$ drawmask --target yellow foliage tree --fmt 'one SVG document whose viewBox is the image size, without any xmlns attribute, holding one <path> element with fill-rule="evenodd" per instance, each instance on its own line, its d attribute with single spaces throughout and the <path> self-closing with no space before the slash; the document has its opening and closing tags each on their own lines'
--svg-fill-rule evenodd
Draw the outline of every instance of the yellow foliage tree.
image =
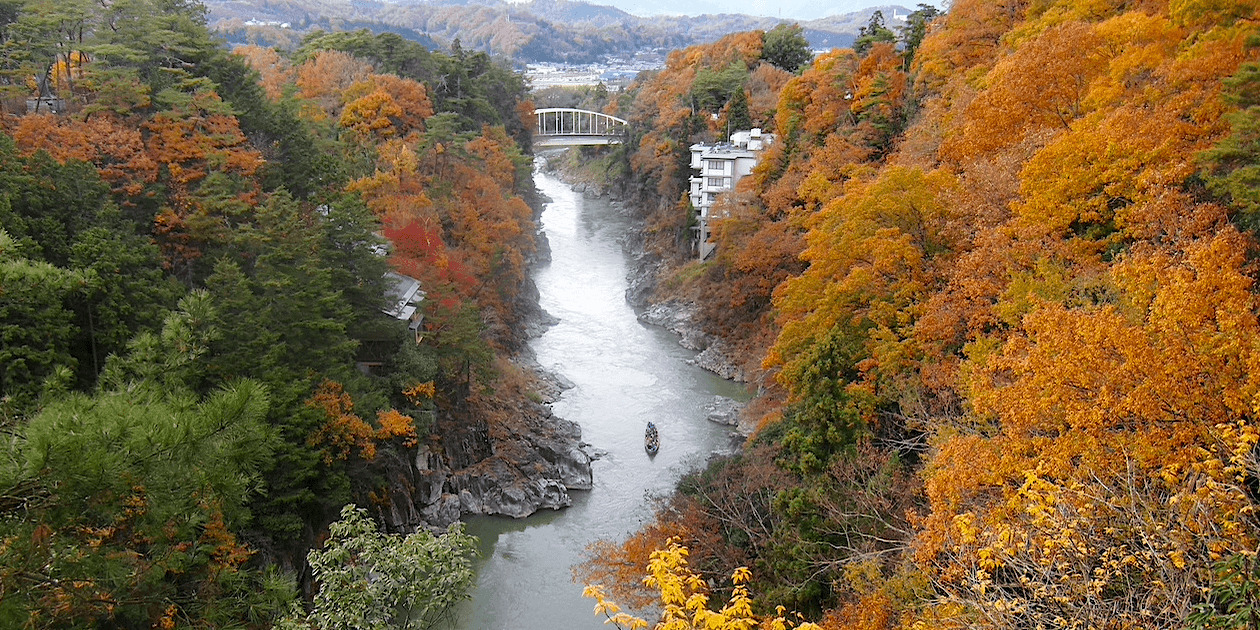
<svg viewBox="0 0 1260 630">
<path fill-rule="evenodd" d="M 659 603 L 662 607 L 661 620 L 654 626 L 655 630 L 749 630 L 760 627 L 770 630 L 785 630 L 794 627 L 800 630 L 822 630 L 815 623 L 803 622 L 797 627 L 786 618 L 783 607 L 779 607 L 775 616 L 762 619 L 753 613 L 751 597 L 747 586 L 752 576 L 751 571 L 745 567 L 737 568 L 730 577 L 734 587 L 730 599 L 718 611 L 711 610 L 707 583 L 687 566 L 688 549 L 680 544 L 676 538 L 670 538 L 663 549 L 657 549 L 652 554 L 644 584 L 659 591 Z M 647 628 L 650 624 L 645 620 L 623 612 L 618 605 L 607 599 L 603 587 L 589 584 L 582 594 L 596 600 L 595 614 L 606 616 L 606 622 L 624 630 Z"/>
<path fill-rule="evenodd" d="M 372 66 L 345 52 L 329 50 L 320 52 L 312 59 L 303 64 L 296 69 L 296 84 L 299 96 L 310 101 L 309 105 L 303 108 L 303 115 L 313 120 L 339 119 L 341 108 L 344 104 L 343 92 L 355 84 L 368 78 L 372 71 Z"/>
<path fill-rule="evenodd" d="M 948 215 L 936 192 L 956 186 L 950 174 L 940 171 L 926 173 L 914 168 L 889 168 L 872 179 L 850 179 L 843 196 L 831 201 L 814 219 L 803 258 L 811 264 L 803 274 L 784 283 L 775 293 L 775 302 L 784 328 L 766 360 L 767 367 L 785 366 L 782 379 L 802 372 L 805 366 L 797 364 L 811 360 L 808 349 L 836 326 L 858 325 L 866 322 L 887 331 L 890 337 L 901 336 L 899 329 L 912 324 L 913 313 L 904 310 L 921 299 L 929 282 L 927 265 L 931 257 L 946 249 L 942 236 Z M 795 383 L 784 382 L 791 390 Z"/>
</svg>

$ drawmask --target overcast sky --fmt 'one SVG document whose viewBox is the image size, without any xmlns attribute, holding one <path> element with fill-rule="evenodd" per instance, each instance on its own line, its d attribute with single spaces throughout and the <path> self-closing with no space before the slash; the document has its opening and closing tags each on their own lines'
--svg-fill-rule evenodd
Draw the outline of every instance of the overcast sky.
<svg viewBox="0 0 1260 630">
<path fill-rule="evenodd" d="M 810 20 L 828 16 L 849 13 L 876 6 L 899 6 L 913 11 L 919 3 L 931 4 L 939 8 L 943 6 L 943 0 L 913 0 L 906 2 L 871 0 L 583 0 L 592 4 L 609 5 L 639 16 L 668 15 L 693 15 L 723 13 L 734 13 L 781 18 L 787 20 Z"/>
</svg>

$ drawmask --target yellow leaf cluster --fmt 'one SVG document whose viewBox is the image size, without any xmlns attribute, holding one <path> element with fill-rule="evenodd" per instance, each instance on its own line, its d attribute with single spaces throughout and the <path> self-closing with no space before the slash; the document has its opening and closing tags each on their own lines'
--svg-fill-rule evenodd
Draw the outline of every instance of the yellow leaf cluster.
<svg viewBox="0 0 1260 630">
<path fill-rule="evenodd" d="M 795 627 L 784 615 L 784 608 L 778 607 L 776 616 L 762 619 L 754 615 L 748 585 L 753 576 L 747 567 L 739 567 L 732 572 L 731 581 L 734 586 L 731 597 L 719 611 L 710 610 L 707 583 L 688 568 L 688 549 L 680 544 L 676 538 L 672 538 L 652 554 L 644 584 L 657 590 L 659 594 L 658 604 L 662 607 L 661 620 L 654 626 L 655 630 L 749 630 L 759 627 L 782 630 L 794 627 L 799 630 L 822 630 L 816 624 L 805 622 Z M 595 614 L 605 616 L 607 622 L 625 630 L 649 627 L 646 620 L 623 613 L 617 605 L 607 600 L 604 587 L 594 585 L 585 587 L 584 596 L 596 599 Z"/>
</svg>

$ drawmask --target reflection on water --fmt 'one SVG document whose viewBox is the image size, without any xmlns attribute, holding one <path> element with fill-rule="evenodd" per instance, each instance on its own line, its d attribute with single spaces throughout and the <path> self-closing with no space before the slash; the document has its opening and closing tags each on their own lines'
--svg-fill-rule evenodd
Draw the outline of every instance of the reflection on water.
<svg viewBox="0 0 1260 630">
<path fill-rule="evenodd" d="M 540 364 L 575 383 L 552 408 L 557 415 L 580 423 L 585 441 L 607 454 L 593 464 L 594 488 L 588 492 L 573 492 L 574 504 L 565 510 L 544 512 L 522 520 L 479 516 L 467 519 L 470 532 L 482 540 L 474 600 L 460 610 L 456 628 L 469 630 L 592 629 L 607 628 L 592 612 L 594 602 L 581 597 L 582 585 L 573 583 L 571 567 L 582 560 L 586 545 L 601 538 L 622 538 L 650 517 L 650 498 L 668 492 L 682 473 L 730 445 L 729 428 L 707 422 L 704 407 L 716 395 L 747 399 L 743 388 L 686 363 L 695 354 L 682 348 L 671 333 L 641 324 L 625 301 L 627 259 L 618 241 L 629 226 L 620 209 L 603 200 L 583 199 L 554 178 L 537 173 L 537 187 L 553 200 L 541 217 L 553 252 L 551 264 L 535 273 L 543 307 L 561 321 L 532 344 Z M 650 459 L 642 449 L 646 422 L 654 421 L 660 432 L 660 453 Z"/>
</svg>

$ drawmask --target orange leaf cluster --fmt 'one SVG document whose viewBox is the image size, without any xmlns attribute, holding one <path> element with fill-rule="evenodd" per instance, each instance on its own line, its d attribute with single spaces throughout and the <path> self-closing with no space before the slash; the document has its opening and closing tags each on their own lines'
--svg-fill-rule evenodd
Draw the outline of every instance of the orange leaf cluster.
<svg viewBox="0 0 1260 630">
<path fill-rule="evenodd" d="M 299 96 L 310 101 L 312 106 L 303 109 L 304 115 L 316 121 L 340 118 L 341 109 L 346 102 L 343 95 L 350 87 L 368 79 L 372 72 L 371 66 L 349 54 L 339 51 L 322 51 L 313 58 L 297 68 L 295 82 Z"/>
<path fill-rule="evenodd" d="M 434 113 L 424 85 L 411 79 L 405 79 L 390 75 L 373 75 L 352 85 L 344 91 L 342 97 L 346 103 L 340 114 L 339 125 L 357 134 L 379 138 L 406 137 L 422 132 L 424 127 L 423 121 Z"/>
<path fill-rule="evenodd" d="M 436 385 L 432 380 L 426 382 L 417 384 L 402 391 L 406 397 L 414 403 L 419 403 L 421 400 L 434 398 L 436 394 Z"/>
<path fill-rule="evenodd" d="M 418 438 L 414 421 L 410 416 L 406 416 L 395 410 L 392 409 L 378 412 L 377 420 L 379 427 L 374 436 L 378 440 L 387 440 L 397 438 L 401 439 L 403 446 L 410 448 L 415 447 L 418 442 Z"/>
<path fill-rule="evenodd" d="M 11 136 L 26 154 L 43 151 L 60 162 L 76 160 L 94 164 L 103 179 L 111 185 L 117 194 L 128 197 L 139 196 L 146 186 L 157 181 L 159 171 L 158 162 L 146 144 L 144 136 L 133 126 L 111 114 L 98 114 L 83 122 L 50 115 L 32 115 L 19 118 Z"/>
<path fill-rule="evenodd" d="M 280 55 L 276 49 L 262 47 L 255 45 L 246 45 L 233 48 L 232 53 L 243 58 L 249 66 L 260 74 L 260 83 L 269 98 L 273 100 L 278 100 L 283 96 L 285 87 L 294 81 L 295 70 L 288 60 Z"/>
<path fill-rule="evenodd" d="M 371 461 L 375 458 L 379 442 L 400 438 L 404 447 L 411 448 L 419 442 L 413 419 L 392 409 L 379 412 L 377 417 L 379 428 L 374 427 L 355 414 L 353 400 L 341 384 L 326 379 L 307 402 L 307 406 L 324 412 L 326 419 L 324 424 L 308 438 L 308 444 L 322 450 L 325 463 L 348 459 L 352 454 L 366 461 Z"/>
</svg>

